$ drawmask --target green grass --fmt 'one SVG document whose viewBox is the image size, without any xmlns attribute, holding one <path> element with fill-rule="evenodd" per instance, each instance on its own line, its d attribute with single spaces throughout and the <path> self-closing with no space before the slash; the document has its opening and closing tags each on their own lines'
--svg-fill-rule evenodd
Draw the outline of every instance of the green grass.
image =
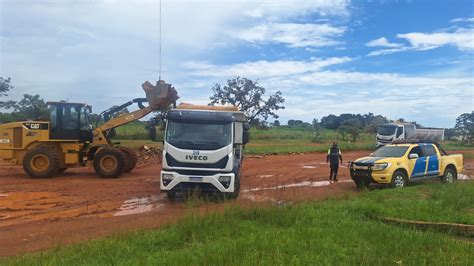
<svg viewBox="0 0 474 266">
<path fill-rule="evenodd" d="M 393 265 L 399 264 L 410 265 L 471 265 L 474 260 L 473 244 L 466 239 L 435 231 L 422 231 L 415 228 L 384 224 L 366 217 L 373 216 L 384 216 L 427 221 L 439 221 L 474 224 L 474 182 L 460 182 L 450 185 L 436 183 L 424 184 L 401 189 L 386 189 L 364 192 L 358 196 L 292 205 L 285 207 L 259 208 L 245 210 L 234 207 L 222 213 L 216 213 L 201 217 L 192 215 L 176 223 L 159 230 L 135 232 L 69 246 L 46 252 L 17 257 L 0 262 L 7 265 L 41 264 L 50 265 L 89 264 L 95 265 L 112 264 L 126 265 L 135 264 L 166 265 L 170 264 L 189 265 L 253 265 L 257 264 L 270 265 L 320 264 Z"/>
<path fill-rule="evenodd" d="M 373 150 L 375 147 L 375 138 L 374 134 L 366 133 L 362 133 L 356 142 L 352 142 L 348 140 L 342 140 L 342 138 L 336 131 L 324 129 L 300 128 L 277 127 L 266 130 L 251 129 L 251 137 L 250 142 L 246 147 L 246 153 L 259 155 L 276 153 L 279 154 L 296 153 L 311 152 L 326 152 L 333 141 L 337 141 L 342 151 L 359 150 Z M 113 141 L 121 142 L 125 145 L 133 147 L 138 147 L 144 145 L 160 147 L 160 142 L 152 142 L 148 140 L 148 133 L 143 122 L 135 122 L 130 124 L 117 128 L 117 134 Z M 451 142 L 445 141 L 442 146 L 447 150 L 465 150 L 474 149 L 473 145 L 468 145 L 458 142 Z M 162 132 L 158 132 L 157 140 L 163 139 Z"/>
</svg>

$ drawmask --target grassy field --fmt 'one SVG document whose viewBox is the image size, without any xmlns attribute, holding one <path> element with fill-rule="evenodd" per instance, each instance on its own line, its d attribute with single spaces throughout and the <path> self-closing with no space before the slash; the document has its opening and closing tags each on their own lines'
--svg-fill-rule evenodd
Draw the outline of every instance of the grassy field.
<svg viewBox="0 0 474 266">
<path fill-rule="evenodd" d="M 204 217 L 190 216 L 172 225 L 167 226 L 160 230 L 135 232 L 69 246 L 42 253 L 22 256 L 0 261 L 1 264 L 12 265 L 34 264 L 59 265 L 81 264 L 104 265 L 150 264 L 155 265 L 175 264 L 234 265 L 262 264 L 266 265 L 317 264 L 422 265 L 430 264 L 441 265 L 472 265 L 474 258 L 472 238 L 456 236 L 436 231 L 425 231 L 410 227 L 385 224 L 369 217 L 382 216 L 428 221 L 438 221 L 470 224 L 474 224 L 474 182 L 459 182 L 451 185 L 436 183 L 423 184 L 401 189 L 385 189 L 363 192 L 358 196 L 281 207 L 246 209 L 230 208 L 223 213 L 215 213 Z"/>
<path fill-rule="evenodd" d="M 296 128 L 276 127 L 268 130 L 263 130 L 251 129 L 251 141 L 246 147 L 246 154 L 280 154 L 291 153 L 314 152 L 326 152 L 333 141 L 337 141 L 342 151 L 359 150 L 373 150 L 375 147 L 375 138 L 374 134 L 366 133 L 361 134 L 357 142 L 352 142 L 348 140 L 342 140 L 340 135 L 338 135 L 336 131 L 324 129 Z M 143 123 L 137 122 L 121 127 L 117 129 L 117 135 L 114 141 L 120 142 L 124 145 L 130 146 L 136 148 L 145 145 L 157 147 L 161 147 L 161 141 L 164 136 L 158 136 L 158 141 L 154 142 L 148 141 L 147 132 Z M 444 142 L 443 147 L 447 150 L 461 150 L 474 149 L 473 145 L 469 146 L 456 142 Z"/>
</svg>

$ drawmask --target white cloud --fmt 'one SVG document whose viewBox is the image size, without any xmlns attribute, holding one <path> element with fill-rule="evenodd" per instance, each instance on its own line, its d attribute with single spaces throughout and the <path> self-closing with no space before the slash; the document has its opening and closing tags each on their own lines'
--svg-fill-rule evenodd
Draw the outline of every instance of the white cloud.
<svg viewBox="0 0 474 266">
<path fill-rule="evenodd" d="M 1 15 L 0 20 L 0 76 L 11 76 L 16 88 L 11 94 L 11 98 L 19 98 L 24 93 L 40 94 L 47 100 L 67 99 L 88 102 L 95 106 L 95 110 L 107 109 L 111 103 L 116 104 L 142 95 L 140 84 L 145 80 L 158 79 L 158 0 L 54 0 L 40 1 L 0 0 Z M 243 31 L 242 29 L 286 21 L 309 14 L 326 17 L 331 16 L 343 16 L 348 14 L 349 1 L 345 0 L 258 0 L 225 0 L 221 1 L 191 0 L 162 0 L 163 28 L 163 78 L 176 84 L 188 84 L 189 76 L 181 70 L 181 62 L 209 58 L 218 48 L 229 47 L 233 48 L 237 41 L 226 33 Z M 194 97 L 199 93 L 184 86 L 180 90 L 180 96 Z M 104 94 L 113 95 L 113 99 L 100 97 Z"/>
<path fill-rule="evenodd" d="M 474 17 L 470 17 L 472 18 L 456 18 L 449 21 L 452 23 L 467 22 L 474 22 Z"/>
<path fill-rule="evenodd" d="M 435 48 L 447 45 L 452 45 L 457 47 L 460 51 L 470 50 L 474 50 L 474 29 L 458 29 L 453 32 L 422 33 L 415 33 L 397 34 L 397 37 L 405 39 L 410 42 L 413 48 L 417 50 L 423 50 Z"/>
<path fill-rule="evenodd" d="M 281 43 L 289 46 L 290 47 L 319 47 L 340 44 L 340 42 L 334 39 L 342 35 L 345 31 L 345 27 L 336 27 L 329 24 L 317 24 L 277 23 L 268 23 L 270 24 L 259 25 L 246 30 L 244 30 L 237 34 L 237 38 L 250 42 L 257 43 Z"/>
<path fill-rule="evenodd" d="M 282 121 L 298 118 L 307 121 L 333 113 L 373 112 L 394 119 L 401 117 L 419 122 L 428 126 L 451 126 L 456 116 L 473 109 L 472 98 L 473 83 L 472 77 L 456 72 L 444 76 L 434 75 L 425 75 L 413 76 L 394 73 L 376 73 L 339 70 L 328 70 L 328 68 L 351 60 L 350 58 L 330 58 L 326 59 L 316 59 L 312 61 L 259 61 L 228 65 L 217 65 L 209 63 L 197 62 L 185 64 L 190 74 L 206 88 L 210 88 L 213 84 L 222 82 L 237 75 L 257 79 L 270 93 L 279 90 L 284 94 L 286 110 L 278 111 Z M 201 83 L 207 79 L 207 86 Z"/>
<path fill-rule="evenodd" d="M 263 60 L 241 63 L 230 65 L 216 65 L 204 62 L 189 62 L 184 65 L 190 71 L 190 75 L 206 77 L 230 77 L 237 76 L 262 78 L 266 78 L 293 75 L 318 71 L 325 67 L 345 63 L 351 61 L 352 59 L 348 57 L 332 57 L 334 58 L 320 59 L 314 59 L 310 61 L 293 61 L 289 60 L 269 61 Z"/>
<path fill-rule="evenodd" d="M 383 49 L 370 52 L 367 56 L 375 56 L 389 54 L 404 51 L 423 51 L 437 48 L 448 45 L 451 45 L 464 52 L 474 51 L 474 29 L 456 28 L 456 30 L 449 32 L 442 32 L 424 33 L 416 32 L 401 34 L 396 34 L 397 38 L 404 39 L 409 42 L 410 45 L 399 45 L 394 43 L 390 43 L 386 38 L 380 38 L 367 43 L 367 46 L 374 47 L 378 46 L 387 47 L 392 47 L 389 49 Z"/>
<path fill-rule="evenodd" d="M 366 46 L 371 47 L 384 47 L 395 48 L 403 46 L 403 44 L 399 43 L 391 43 L 384 37 L 383 37 L 369 41 L 366 45 Z"/>
</svg>

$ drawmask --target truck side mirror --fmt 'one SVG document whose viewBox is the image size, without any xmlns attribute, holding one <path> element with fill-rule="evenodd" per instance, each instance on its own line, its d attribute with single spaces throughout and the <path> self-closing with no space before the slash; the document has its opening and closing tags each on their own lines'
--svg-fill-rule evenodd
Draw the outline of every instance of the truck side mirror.
<svg viewBox="0 0 474 266">
<path fill-rule="evenodd" d="M 415 159 L 419 158 L 419 155 L 415 153 L 410 153 L 412 154 L 409 154 L 408 158 L 411 159 Z"/>
<path fill-rule="evenodd" d="M 250 138 L 250 131 L 249 133 L 250 128 L 250 124 L 246 122 L 245 122 L 241 124 L 242 126 L 242 144 L 244 145 L 248 143 Z"/>
<path fill-rule="evenodd" d="M 248 130 L 244 130 L 243 133 L 243 143 L 244 145 L 248 143 L 250 138 L 250 134 Z"/>
</svg>

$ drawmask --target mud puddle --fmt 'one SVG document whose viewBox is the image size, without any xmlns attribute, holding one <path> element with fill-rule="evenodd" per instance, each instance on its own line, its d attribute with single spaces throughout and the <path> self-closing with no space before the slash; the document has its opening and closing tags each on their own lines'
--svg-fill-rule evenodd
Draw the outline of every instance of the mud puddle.
<svg viewBox="0 0 474 266">
<path fill-rule="evenodd" d="M 134 198 L 124 201 L 118 212 L 114 213 L 113 216 L 121 216 L 137 214 L 152 211 L 150 210 L 161 208 L 164 206 L 165 195 L 160 195 L 158 196 L 149 196 L 138 198 Z"/>
<path fill-rule="evenodd" d="M 331 185 L 333 183 L 329 181 L 304 181 L 302 182 L 294 183 L 275 186 L 269 187 L 252 188 L 250 189 L 244 190 L 241 192 L 253 192 L 257 191 L 274 190 L 286 188 L 305 187 L 322 187 Z M 338 182 L 352 182 L 352 180 L 342 180 Z"/>
</svg>

